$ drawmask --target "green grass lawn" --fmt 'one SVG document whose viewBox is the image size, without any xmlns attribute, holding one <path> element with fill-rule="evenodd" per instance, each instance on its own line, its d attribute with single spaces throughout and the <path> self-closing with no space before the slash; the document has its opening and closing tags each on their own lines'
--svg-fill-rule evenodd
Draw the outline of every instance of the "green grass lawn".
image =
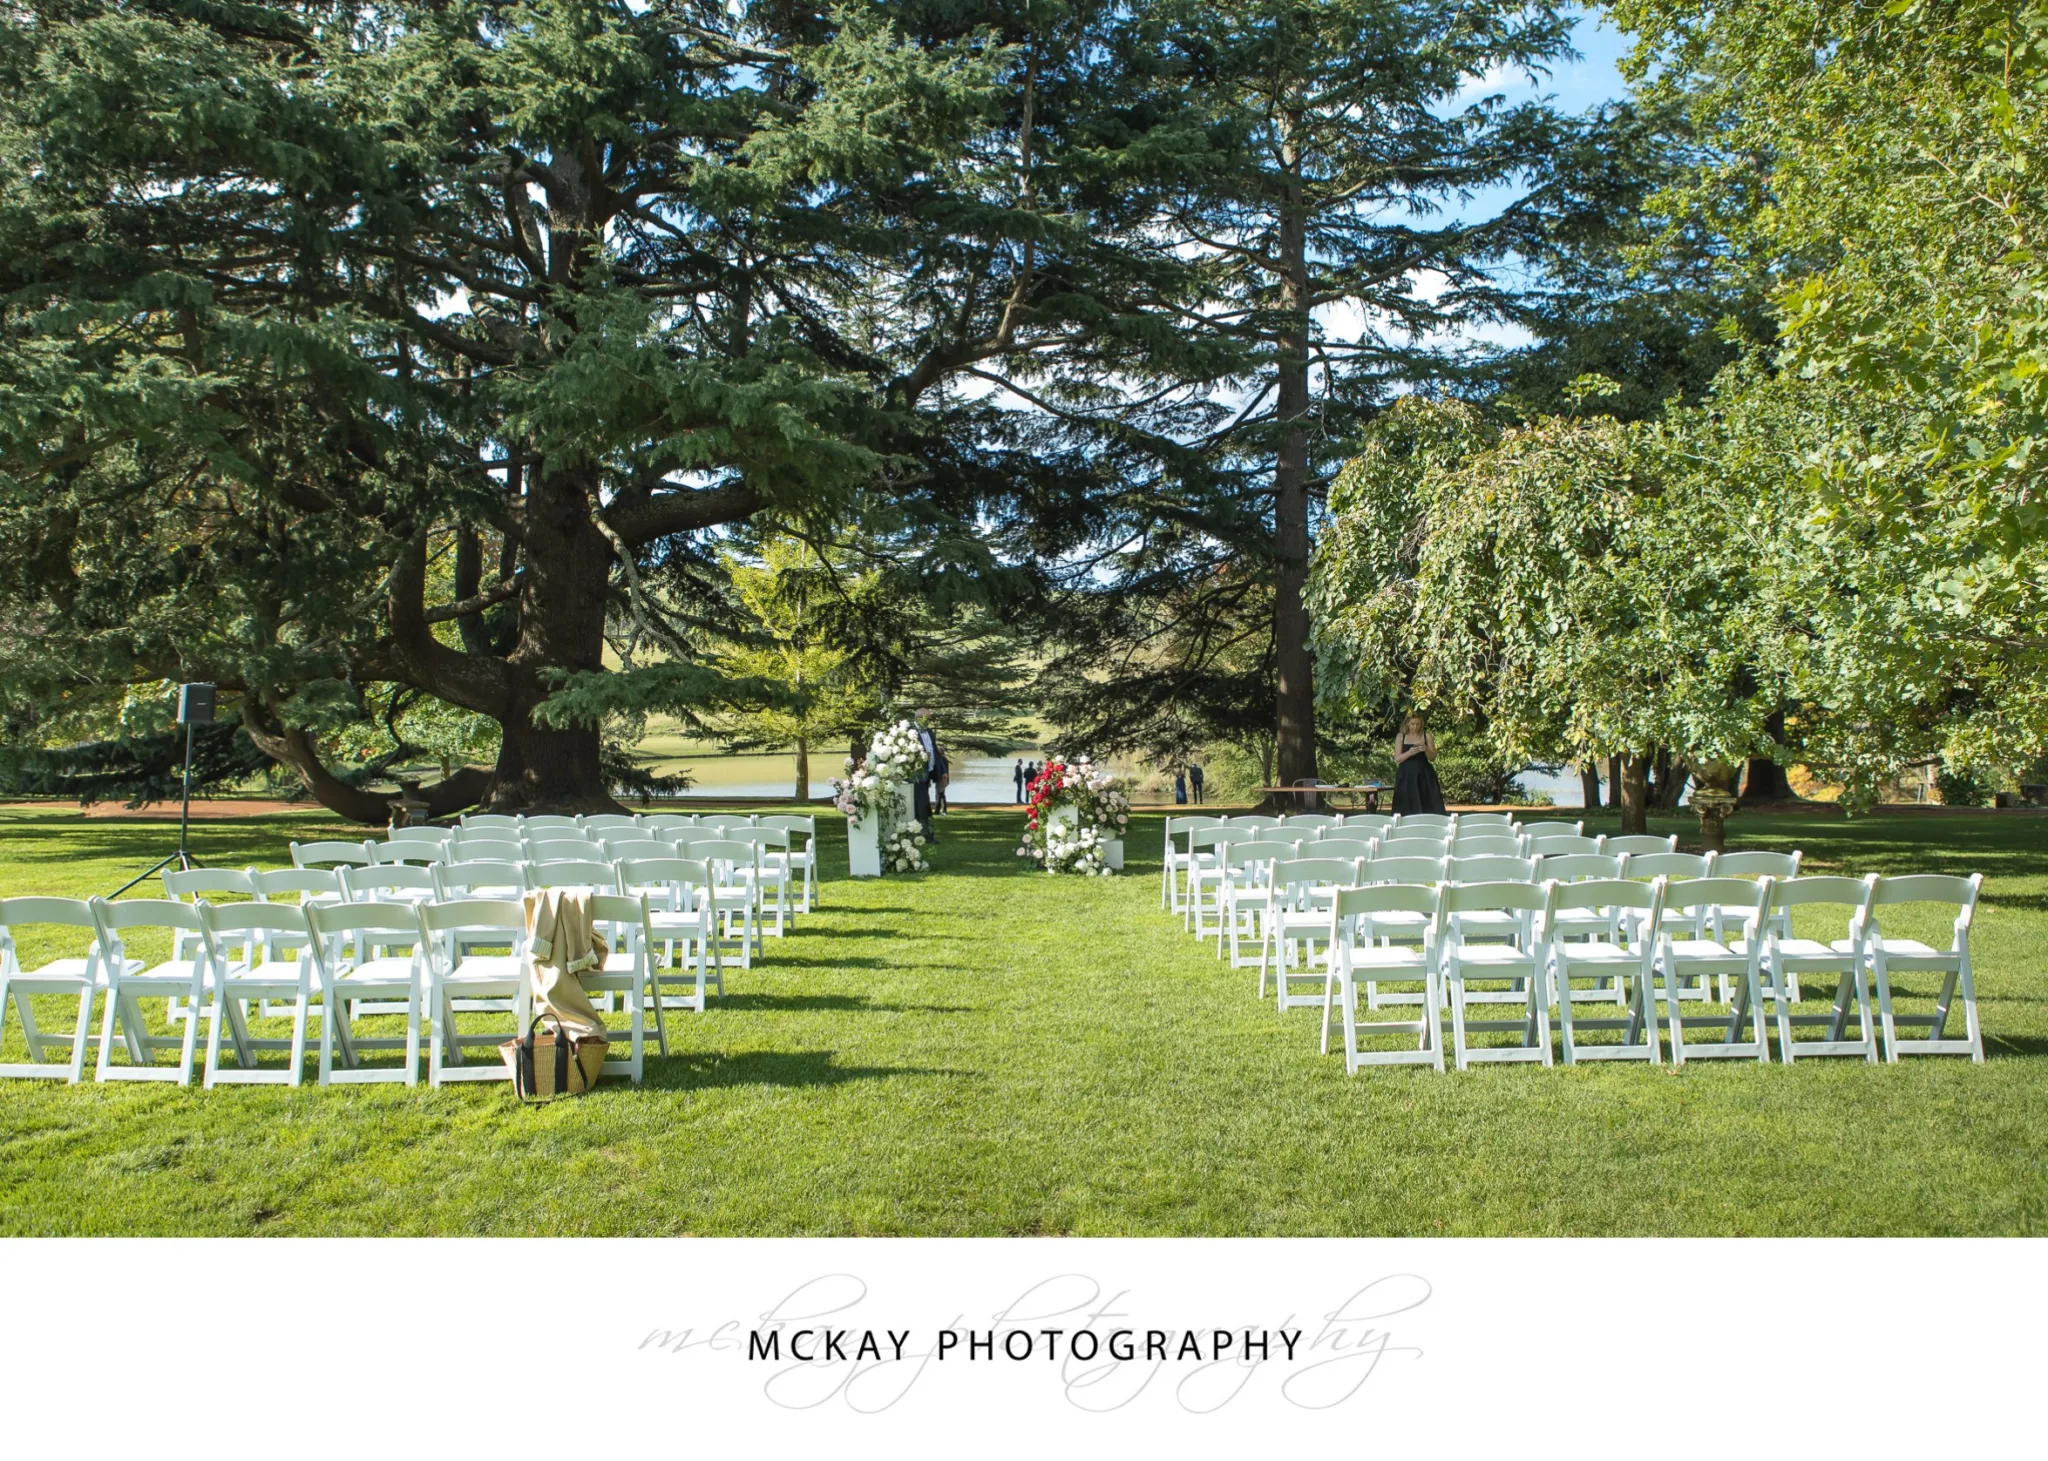
<svg viewBox="0 0 2048 1461">
<path fill-rule="evenodd" d="M 1730 824 L 1738 846 L 1804 847 L 1811 871 L 1981 870 L 1989 877 L 1975 944 L 1989 1063 L 1929 1058 L 1893 1069 L 1840 1060 L 1781 1065 L 1373 1070 L 1347 1079 L 1340 1059 L 1317 1054 L 1315 1013 L 1276 1011 L 1158 908 L 1158 817 L 1140 817 L 1129 876 L 1084 882 L 1028 873 L 1013 853 L 1018 814 L 959 813 L 945 819 L 931 874 L 849 883 L 842 833 L 827 825 L 825 903 L 705 1015 L 672 1018 L 673 1051 L 637 1090 L 618 1083 L 576 1102 L 521 1109 L 507 1087 L 224 1088 L 0 1082 L 0 1231 L 15 1234 L 1716 1234 L 2035 1233 L 2048 1220 L 2048 821 L 2018 817 L 1747 815 Z M 109 892 L 175 842 L 175 827 L 48 813 L 0 815 L 0 894 Z M 196 854 L 211 865 L 288 864 L 285 842 L 335 825 L 291 815 L 196 826 Z M 24 1058 L 11 1018 L 4 1059 Z"/>
</svg>

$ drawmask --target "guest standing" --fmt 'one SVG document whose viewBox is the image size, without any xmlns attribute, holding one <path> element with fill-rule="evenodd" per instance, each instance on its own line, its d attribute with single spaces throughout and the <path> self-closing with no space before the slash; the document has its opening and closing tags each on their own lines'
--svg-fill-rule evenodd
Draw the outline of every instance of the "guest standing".
<svg viewBox="0 0 2048 1461">
<path fill-rule="evenodd" d="M 1015 788 L 1015 800 L 1020 804 L 1024 803 L 1027 780 L 1025 763 L 1020 759 L 1015 762 L 1013 773 L 1013 777 Z"/>
<path fill-rule="evenodd" d="M 925 768 L 913 782 L 913 815 L 928 841 L 935 841 L 932 823 L 932 775 L 937 756 L 936 741 L 927 724 L 931 713 L 928 709 L 920 709 L 915 713 L 914 722 L 919 743 L 925 755 Z"/>
<path fill-rule="evenodd" d="M 1176 768 L 1173 779 L 1174 789 L 1174 800 L 1176 805 L 1186 805 L 1188 801 L 1188 790 L 1186 774 L 1181 770 Z"/>
<path fill-rule="evenodd" d="M 949 811 L 948 792 L 950 777 L 950 760 L 943 745 L 934 738 L 932 745 L 932 768 L 934 795 L 934 814 L 944 814 Z"/>
<path fill-rule="evenodd" d="M 1403 723 L 1395 744 L 1397 771 L 1393 808 L 1396 815 L 1445 814 L 1446 808 L 1439 779 L 1432 763 L 1436 747 L 1420 713 L 1411 713 Z"/>
<path fill-rule="evenodd" d="M 1188 774 L 1193 803 L 1197 805 L 1204 805 L 1204 770 L 1199 764 L 1191 763 L 1188 769 Z"/>
</svg>

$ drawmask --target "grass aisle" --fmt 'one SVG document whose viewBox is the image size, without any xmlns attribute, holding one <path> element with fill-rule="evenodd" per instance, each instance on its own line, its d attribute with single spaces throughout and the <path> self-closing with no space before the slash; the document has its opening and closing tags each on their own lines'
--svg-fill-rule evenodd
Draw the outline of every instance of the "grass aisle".
<svg viewBox="0 0 2048 1461">
<path fill-rule="evenodd" d="M 1253 996 L 1253 971 L 1228 971 L 1157 908 L 1158 818 L 1140 818 L 1130 876 L 1086 882 L 1029 874 L 1013 853 L 1018 814 L 962 812 L 945 819 L 931 874 L 849 883 L 842 834 L 827 820 L 825 904 L 750 972 L 729 975 L 727 1000 L 707 1017 L 673 1016 L 671 1058 L 651 1058 L 644 1088 L 610 1084 L 585 1100 L 522 1110 L 504 1087 L 219 1089 L 0 1082 L 0 1229 L 8 1233 L 889 1234 L 2038 1233 L 2048 1192 L 2048 822 L 2033 819 L 1744 817 L 1731 826 L 1742 846 L 1804 846 L 1812 871 L 1984 870 L 1990 878 L 1976 946 L 1990 1063 L 1929 1059 L 1894 1069 L 1837 1061 L 1755 1067 L 1382 1070 L 1347 1079 L 1340 1059 L 1318 1055 L 1313 1012 L 1280 1017 Z M 175 828 L 37 813 L 0 815 L 0 894 L 106 892 L 152 861 Z M 196 827 L 198 855 L 212 865 L 286 864 L 285 841 L 335 824 L 279 816 Z M 22 1059 L 12 1019 L 4 1059 Z"/>
</svg>

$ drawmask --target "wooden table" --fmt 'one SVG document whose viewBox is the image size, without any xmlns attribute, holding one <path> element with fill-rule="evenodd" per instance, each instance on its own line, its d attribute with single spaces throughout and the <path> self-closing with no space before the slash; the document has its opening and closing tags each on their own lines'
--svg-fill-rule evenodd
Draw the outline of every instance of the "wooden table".
<svg viewBox="0 0 2048 1461">
<path fill-rule="evenodd" d="M 1299 796 L 1304 799 L 1302 811 L 1317 810 L 1320 797 L 1331 797 L 1334 805 L 1344 810 L 1360 810 L 1370 813 L 1379 812 L 1379 799 L 1389 788 L 1384 783 L 1367 783 L 1355 785 L 1323 785 L 1311 787 L 1268 787 L 1256 788 L 1264 796 Z"/>
</svg>

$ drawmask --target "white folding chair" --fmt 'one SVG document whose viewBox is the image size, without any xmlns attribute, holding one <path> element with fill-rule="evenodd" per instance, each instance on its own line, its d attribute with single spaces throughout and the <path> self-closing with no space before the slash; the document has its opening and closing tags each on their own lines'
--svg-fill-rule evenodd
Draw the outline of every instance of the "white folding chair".
<svg viewBox="0 0 2048 1461">
<path fill-rule="evenodd" d="M 1405 832 L 1412 833 L 1427 832 L 1441 835 L 1447 841 L 1454 832 L 1458 822 L 1456 814 L 1400 814 L 1395 817 L 1393 829 L 1397 834 Z"/>
<path fill-rule="evenodd" d="M 290 842 L 290 849 L 294 866 L 299 868 L 337 866 L 368 866 L 374 862 L 369 841 L 360 842 L 324 841 L 310 843 Z"/>
<path fill-rule="evenodd" d="M 1542 857 L 1569 854 L 1599 854 L 1605 851 L 1604 838 L 1597 836 L 1589 837 L 1566 833 L 1524 833 L 1525 856 Z"/>
<path fill-rule="evenodd" d="M 528 840 L 524 860 L 534 864 L 571 861 L 579 862 L 602 861 L 606 859 L 602 843 L 580 838 L 554 838 L 547 840 Z"/>
<path fill-rule="evenodd" d="M 416 911 L 393 903 L 317 904 L 307 911 L 316 976 L 322 992 L 323 1012 L 318 1071 L 320 1084 L 396 1083 L 417 1086 L 424 1010 L 426 966 L 424 938 Z M 402 1010 L 406 1021 L 404 1038 L 370 1037 L 356 1033 L 355 1016 L 380 1009 Z M 404 1062 L 399 1067 L 363 1067 L 362 1053 L 382 1049 L 402 1049 Z M 344 952 L 344 944 L 359 951 L 353 958 Z"/>
<path fill-rule="evenodd" d="M 391 828 L 386 835 L 388 842 L 418 841 L 445 844 L 455 837 L 455 829 L 446 827 L 419 826 Z"/>
<path fill-rule="evenodd" d="M 1457 829 L 1460 839 L 1470 834 L 1515 836 L 1515 820 L 1512 813 L 1461 813 L 1457 819 Z"/>
<path fill-rule="evenodd" d="M 1657 929 L 1657 959 L 1674 1065 L 1682 1066 L 1688 1058 L 1735 1058 L 1769 1062 L 1769 1044 L 1762 995 L 1762 943 L 1756 936 L 1769 882 L 1749 883 L 1739 879 L 1666 880 Z M 1699 988 L 1708 988 L 1725 976 L 1735 982 L 1728 1016 L 1682 1014 L 1687 986 L 1696 980 Z M 1750 901 L 1741 937 L 1725 942 L 1710 936 L 1706 921 L 1717 907 L 1740 908 L 1745 898 Z M 1721 1027 L 1724 1037 L 1718 1042 L 1688 1041 L 1686 1029 Z"/>
<path fill-rule="evenodd" d="M 1402 833 L 1398 828 L 1376 840 L 1374 857 L 1443 859 L 1449 855 L 1450 839 L 1433 833 Z"/>
<path fill-rule="evenodd" d="M 1520 857 L 1525 853 L 1522 840 L 1511 833 L 1469 833 L 1461 827 L 1455 837 L 1448 845 L 1448 853 L 1454 857 L 1491 856 Z"/>
<path fill-rule="evenodd" d="M 1391 884 L 1435 887 L 1445 879 L 1444 857 L 1375 856 L 1361 864 L 1359 875 L 1365 884 Z M 1420 946 L 1426 937 L 1435 938 L 1435 908 L 1426 920 L 1414 911 L 1392 907 L 1367 915 L 1359 931 L 1360 936 L 1386 945 Z M 1368 1008 L 1376 1010 L 1387 1005 L 1414 1003 L 1421 997 L 1417 992 L 1404 990 L 1381 991 L 1368 966 L 1364 982 Z"/>
<path fill-rule="evenodd" d="M 673 844 L 635 832 L 617 837 L 607 837 L 604 842 L 604 859 L 615 863 L 623 861 L 666 857 L 674 854 Z"/>
<path fill-rule="evenodd" d="M 204 1089 L 212 1089 L 221 1084 L 284 1084 L 296 1086 L 302 1083 L 308 1023 L 313 1016 L 315 981 L 308 911 L 290 904 L 262 903 L 223 904 L 201 903 L 198 909 L 211 977 Z M 288 1040 L 258 1038 L 249 1031 L 243 1002 L 256 1001 L 262 1006 L 288 1000 L 293 1032 Z M 288 1050 L 289 1067 L 283 1070 L 259 1068 L 255 1059 L 260 1050 Z M 220 1058 L 223 1024 L 227 1027 L 234 1047 L 235 1069 L 222 1069 Z M 235 945 L 253 943 L 255 949 L 249 962 L 236 962 L 229 952 Z M 270 957 L 267 951 L 281 945 L 289 950 L 288 957 Z"/>
<path fill-rule="evenodd" d="M 1615 881 L 1626 877 L 1624 857 L 1585 853 L 1564 853 L 1532 858 L 1534 881 L 1552 881 L 1565 884 L 1586 881 Z M 1621 934 L 1617 923 L 1623 914 L 1618 905 L 1609 905 L 1610 912 L 1578 907 L 1560 908 L 1555 915 L 1552 936 L 1560 938 L 1597 938 L 1612 941 Z"/>
<path fill-rule="evenodd" d="M 627 896 L 644 895 L 648 901 L 651 929 L 663 942 L 663 958 L 651 965 L 650 978 L 664 1007 L 686 1009 L 703 1014 L 707 1009 L 707 985 L 723 996 L 723 958 L 714 917 L 715 883 L 708 865 L 700 860 L 667 857 L 624 861 L 618 865 L 622 889 Z M 669 995 L 665 986 L 695 984 L 692 994 Z M 665 1027 L 658 1025 L 662 1054 L 666 1054 Z M 680 963 L 676 957 L 676 944 L 683 946 Z"/>
<path fill-rule="evenodd" d="M 1878 877 L 1869 910 L 1863 929 L 1862 955 L 1872 973 L 1878 997 L 1887 1063 L 1896 1063 L 1905 1055 L 1961 1054 L 1980 1064 L 1985 1056 L 1971 964 L 1969 935 L 1982 884 L 1981 874 L 1960 877 L 1926 874 Z M 1955 908 L 1948 947 L 1942 950 L 1923 941 L 1887 935 L 1881 926 L 1890 915 L 1883 910 L 1929 905 Z M 1944 978 L 1931 1015 L 1899 1015 L 1895 1009 L 1894 973 L 1939 973 Z M 1947 1021 L 1957 994 L 1963 1001 L 1964 1034 L 1961 1039 L 1947 1037 Z M 1899 1025 L 1928 1027 L 1926 1036 L 1903 1039 L 1896 1030 Z"/>
<path fill-rule="evenodd" d="M 564 861 L 529 863 L 525 869 L 525 891 L 552 889 L 583 892 L 589 894 L 619 892 L 618 871 L 611 862 L 599 860 Z"/>
<path fill-rule="evenodd" d="M 595 814 L 581 817 L 581 827 L 588 834 L 608 835 L 635 831 L 639 827 L 640 818 L 629 814 Z"/>
<path fill-rule="evenodd" d="M 440 841 L 400 841 L 369 844 L 373 865 L 429 865 L 445 860 L 449 854 L 448 844 Z"/>
<path fill-rule="evenodd" d="M 1445 860 L 1443 879 L 1446 884 L 1471 884 L 1512 882 L 1535 883 L 1535 865 L 1533 860 L 1511 855 L 1462 856 L 1454 850 Z M 1456 915 L 1458 940 L 1466 944 L 1489 940 L 1528 943 L 1535 931 L 1530 915 L 1503 910 L 1480 910 Z M 1522 1003 L 1526 996 L 1519 990 L 1471 990 L 1468 997 L 1476 1003 Z"/>
<path fill-rule="evenodd" d="M 1228 872 L 1225 862 L 1229 846 L 1253 840 L 1259 835 L 1260 828 L 1219 823 L 1191 828 L 1189 834 L 1188 898 L 1184 914 L 1184 931 L 1191 928 L 1198 941 L 1213 934 L 1220 939 L 1222 930 L 1223 884 Z M 1210 927 L 1205 916 L 1213 911 L 1215 924 Z"/>
<path fill-rule="evenodd" d="M 1547 927 L 1555 885 L 1522 881 L 1444 885 L 1438 920 L 1438 961 L 1452 1024 L 1456 1069 L 1465 1070 L 1474 1062 L 1538 1062 L 1548 1067 L 1553 1063 L 1543 949 L 1536 931 Z M 1520 987 L 1511 1000 L 1524 1006 L 1523 1017 L 1510 1020 L 1479 1020 L 1468 1018 L 1475 981 Z M 1472 942 L 1461 935 L 1461 928 L 1473 915 L 1508 914 L 1517 931 L 1503 941 L 1492 941 L 1492 930 L 1501 920 L 1487 919 L 1489 942 Z M 1511 1046 L 1473 1045 L 1469 1038 L 1474 1032 L 1512 1031 L 1521 1034 L 1521 1043 Z"/>
<path fill-rule="evenodd" d="M 816 817 L 809 815 L 780 814 L 761 817 L 759 824 L 762 828 L 781 831 L 789 834 L 790 844 L 782 855 L 791 875 L 801 874 L 801 889 L 797 910 L 799 914 L 808 915 L 812 909 L 816 894 L 818 847 Z M 801 837 L 801 846 L 796 845 Z"/>
<path fill-rule="evenodd" d="M 1193 857 L 1192 849 L 1176 843 L 1176 838 L 1185 838 L 1197 827 L 1223 825 L 1222 819 L 1206 816 L 1179 816 L 1166 818 L 1163 825 L 1161 884 L 1161 907 L 1172 913 L 1185 913 L 1185 886 Z"/>
<path fill-rule="evenodd" d="M 1338 827 L 1342 820 L 1339 815 L 1309 812 L 1289 814 L 1282 819 L 1281 826 L 1289 838 L 1297 838 L 1305 842 L 1316 840 L 1325 830 Z"/>
<path fill-rule="evenodd" d="M 0 1065 L 0 1078 L 58 1079 L 76 1083 L 83 1077 L 86 1052 L 92 1037 L 92 1002 L 105 981 L 104 948 L 94 911 L 85 899 L 29 896 L 0 899 L 0 1039 L 4 1039 L 6 1011 L 11 1001 L 27 1042 L 28 1061 Z M 64 954 L 29 969 L 20 960 L 18 940 L 30 928 L 38 941 L 49 936 L 44 930 L 67 930 L 87 950 L 81 955 Z M 72 1031 L 46 1035 L 37 1024 L 31 1002 L 36 996 L 72 996 L 78 1003 Z M 44 1045 L 69 1041 L 70 1064 L 44 1061 Z"/>
<path fill-rule="evenodd" d="M 758 825 L 728 829 L 725 836 L 730 840 L 750 843 L 756 848 L 756 863 L 751 876 L 758 886 L 763 935 L 782 938 L 789 917 L 788 892 L 791 871 L 787 859 L 790 837 L 787 831 Z M 772 891 L 773 923 L 767 921 Z"/>
<path fill-rule="evenodd" d="M 1219 887 L 1224 905 L 1217 944 L 1217 958 L 1223 958 L 1227 940 L 1230 968 L 1250 967 L 1254 961 L 1242 952 L 1242 940 L 1258 939 L 1263 947 L 1265 914 L 1268 910 L 1267 868 L 1273 860 L 1300 858 L 1302 842 L 1280 839 L 1276 833 L 1271 837 L 1230 845 L 1224 858 L 1226 876 Z"/>
<path fill-rule="evenodd" d="M 685 849 L 686 858 L 704 862 L 713 876 L 713 916 L 722 942 L 731 940 L 736 925 L 739 931 L 741 969 L 751 969 L 751 957 L 759 949 L 761 893 L 757 877 L 759 847 L 751 842 L 720 838 L 690 842 Z"/>
<path fill-rule="evenodd" d="M 414 904 L 430 900 L 437 895 L 434 873 L 430 867 L 397 864 L 372 867 L 343 866 L 339 871 L 339 880 L 346 902 L 379 902 Z"/>
<path fill-rule="evenodd" d="M 237 901 L 261 899 L 255 869 L 190 868 L 165 870 L 161 880 L 170 899 L 195 906 L 198 901 Z M 201 941 L 196 922 L 172 930 L 172 957 L 175 962 L 196 958 Z M 186 1006 L 175 992 L 167 998 L 166 1017 L 171 1022 L 198 1018 L 198 1010 Z M 330 869 L 293 869 L 292 873 L 333 878 L 337 875 Z M 230 950 L 247 957 L 247 950 Z"/>
<path fill-rule="evenodd" d="M 1545 959 L 1558 1012 L 1563 1062 L 1569 1066 L 1585 1060 L 1640 1059 L 1657 1065 L 1660 1047 L 1655 989 L 1657 924 L 1664 884 L 1601 878 L 1570 883 L 1552 883 L 1551 913 L 1544 940 Z M 1573 1007 L 1578 1002 L 1605 1002 L 1616 997 L 1627 1013 L 1621 1016 L 1581 1017 Z M 1583 926 L 1563 923 L 1569 914 L 1611 931 L 1606 937 L 1566 938 L 1561 928 Z M 1619 1030 L 1619 1042 L 1579 1044 L 1581 1031 Z M 1579 980 L 1591 981 L 1583 991 L 1576 986 Z"/>
<path fill-rule="evenodd" d="M 164 1081 L 190 1085 L 196 1056 L 199 1018 L 209 992 L 209 962 L 198 908 L 173 899 L 114 902 L 95 898 L 91 903 L 102 945 L 101 966 L 106 979 L 96 1075 L 98 1081 Z M 172 957 L 150 966 L 129 957 L 123 935 L 133 930 L 166 930 Z M 181 1034 L 152 1034 L 140 1000 L 153 997 L 166 999 L 166 1028 L 184 1027 Z M 156 1052 L 169 1048 L 179 1051 L 174 1068 L 155 1064 Z M 131 1063 L 115 1066 L 112 1058 L 117 1034 Z M 177 1012 L 180 998 L 187 1013 Z"/>
<path fill-rule="evenodd" d="M 304 907 L 345 902 L 338 871 L 309 867 L 265 871 L 252 871 L 252 881 L 257 899 L 268 902 L 292 902 Z"/>
<path fill-rule="evenodd" d="M 1276 981 L 1278 1012 L 1283 1013 L 1292 1006 L 1317 1004 L 1317 995 L 1293 995 L 1291 981 L 1308 979 L 1324 985 L 1323 1002 L 1327 1003 L 1330 904 L 1336 890 L 1358 884 L 1359 860 L 1316 856 L 1276 858 L 1267 864 L 1267 900 L 1263 920 L 1258 995 L 1265 998 L 1269 961 Z M 1315 944 L 1323 944 L 1322 971 L 1316 970 Z M 1317 850 L 1321 844 L 1302 844 L 1306 849 Z"/>
<path fill-rule="evenodd" d="M 440 901 L 481 898 L 518 902 L 528 889 L 525 864 L 518 860 L 465 860 L 436 865 L 432 870 L 436 897 Z"/>
<path fill-rule="evenodd" d="M 523 816 L 518 820 L 522 836 L 531 841 L 562 834 L 572 837 L 580 836 L 581 826 L 578 817 L 543 814 L 541 815 Z"/>
<path fill-rule="evenodd" d="M 701 816 L 698 820 L 701 827 L 717 831 L 721 833 L 734 828 L 749 827 L 755 825 L 756 817 L 750 814 L 713 814 Z"/>
<path fill-rule="evenodd" d="M 1335 857 L 1350 861 L 1369 859 L 1376 855 L 1377 845 L 1375 840 L 1361 834 L 1354 834 L 1347 827 L 1326 832 L 1315 844 L 1315 855 L 1322 857 Z"/>
<path fill-rule="evenodd" d="M 1629 855 L 1669 854 L 1677 851 L 1677 835 L 1673 834 L 1668 836 L 1642 835 L 1609 836 L 1604 838 L 1601 851 L 1610 854 Z"/>
<path fill-rule="evenodd" d="M 448 862 L 488 861 L 493 862 L 524 862 L 526 858 L 526 844 L 521 840 L 481 837 L 459 837 L 450 845 Z"/>
<path fill-rule="evenodd" d="M 512 841 L 518 838 L 521 818 L 511 815 L 480 813 L 462 815 L 459 820 L 461 828 L 465 831 L 504 835 Z"/>
<path fill-rule="evenodd" d="M 1375 838 L 1393 827 L 1396 821 L 1391 814 L 1369 813 L 1347 813 L 1342 816 L 1340 826 L 1345 833 L 1354 837 Z"/>
<path fill-rule="evenodd" d="M 1334 1005 L 1341 1003 L 1346 1074 L 1355 1074 L 1362 1066 L 1425 1064 L 1443 1071 L 1442 998 L 1437 951 L 1441 892 L 1437 887 L 1411 884 L 1387 884 L 1335 890 L 1331 898 L 1328 960 L 1321 1049 L 1327 1055 Z M 1416 1019 L 1368 1021 L 1359 1019 L 1357 990 L 1360 983 L 1417 986 L 1402 999 L 1387 1001 L 1419 1005 Z M 1382 922 L 1421 930 L 1413 945 L 1381 943 L 1370 931 Z M 1402 1036 L 1413 1041 L 1408 1049 L 1361 1049 L 1361 1041 L 1380 1036 Z"/>
<path fill-rule="evenodd" d="M 698 817 L 693 814 L 657 814 L 648 816 L 642 819 L 642 827 L 658 836 L 672 830 L 693 828 L 698 825 Z"/>
<path fill-rule="evenodd" d="M 1763 880 L 1760 980 L 1775 1003 L 1780 1059 L 1788 1064 L 1807 1056 L 1852 1056 L 1875 1065 L 1879 1060 L 1878 1034 L 1865 973 L 1862 944 L 1877 874 L 1861 879 L 1837 876 Z M 1833 976 L 1837 992 L 1829 1014 L 1793 1015 L 1791 994 L 1799 975 Z M 1837 942 L 1799 937 L 1791 931 L 1795 909 L 1831 910 L 1840 918 L 1847 936 Z M 1824 1037 L 1817 1040 L 1796 1039 L 1797 1026 L 1826 1026 Z M 1852 1006 L 1857 1022 L 1857 1038 L 1846 1037 Z M 1745 933 L 1746 940 L 1757 939 L 1753 928 Z"/>
<path fill-rule="evenodd" d="M 605 1059 L 600 1074 L 623 1074 L 639 1085 L 644 1074 L 645 1016 L 652 979 L 652 945 L 655 938 L 648 901 L 644 895 L 596 894 L 589 899 L 588 909 L 606 955 L 601 967 L 580 977 L 584 991 L 609 999 L 622 994 L 629 1023 L 629 1056 L 625 1059 Z M 659 1047 L 666 1053 L 665 1027 L 657 988 L 654 1000 Z"/>
<path fill-rule="evenodd" d="M 1519 833 L 1526 838 L 1539 839 L 1555 836 L 1581 836 L 1584 830 L 1583 822 L 1551 820 L 1546 819 L 1519 823 Z"/>
<path fill-rule="evenodd" d="M 1755 879 L 1766 877 L 1782 882 L 1801 876 L 1802 852 L 1795 850 L 1788 853 L 1769 851 L 1741 851 L 1704 854 L 1709 869 L 1703 876 Z M 1738 925 L 1746 914 L 1745 907 L 1726 910 L 1713 910 L 1708 919 L 1715 938 L 1723 937 L 1730 918 Z M 1792 932 L 1788 914 L 1782 910 L 1772 916 L 1777 931 L 1788 936 Z M 1795 1003 L 1801 998 L 1798 982 L 1794 978 L 1789 995 Z"/>
<path fill-rule="evenodd" d="M 505 901 L 474 899 L 421 905 L 416 911 L 427 956 L 428 1002 L 431 1013 L 429 1083 L 437 1087 L 450 1081 L 509 1080 L 512 1074 L 503 1061 L 495 1058 L 475 1064 L 464 1062 L 464 1046 L 497 1045 L 509 1037 L 503 1028 L 494 1033 L 461 1032 L 456 1021 L 458 999 L 475 1012 L 509 1000 L 512 1039 L 524 1034 L 529 1020 L 530 997 L 525 959 L 528 940 L 524 905 Z M 505 952 L 478 953 L 478 949 L 501 949 Z"/>
</svg>

